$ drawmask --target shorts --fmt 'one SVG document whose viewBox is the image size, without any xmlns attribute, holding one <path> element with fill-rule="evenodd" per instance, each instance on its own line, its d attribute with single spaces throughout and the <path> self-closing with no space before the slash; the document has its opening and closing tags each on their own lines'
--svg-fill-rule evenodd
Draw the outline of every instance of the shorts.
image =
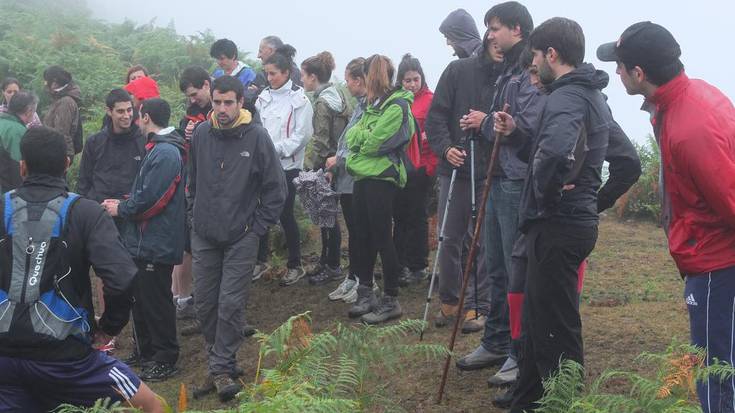
<svg viewBox="0 0 735 413">
<path fill-rule="evenodd" d="M 141 381 L 128 366 L 102 352 L 94 351 L 83 359 L 72 361 L 37 361 L 0 356 L 0 412 L 46 412 L 54 409 L 61 404 L 67 403 L 77 406 L 91 406 L 99 399 L 109 398 L 114 402 L 127 400 L 133 397 L 138 391 Z"/>
</svg>

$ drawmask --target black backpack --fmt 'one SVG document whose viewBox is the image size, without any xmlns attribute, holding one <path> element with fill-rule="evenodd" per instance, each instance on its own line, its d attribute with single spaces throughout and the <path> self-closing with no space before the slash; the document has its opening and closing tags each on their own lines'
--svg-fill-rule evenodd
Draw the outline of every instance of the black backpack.
<svg viewBox="0 0 735 413">
<path fill-rule="evenodd" d="M 4 211 L 0 234 L 0 345 L 10 347 L 37 346 L 44 343 L 64 340 L 72 336 L 87 342 L 91 328 L 87 311 L 81 306 L 72 283 L 69 250 L 66 240 L 66 220 L 69 210 L 80 196 L 72 193 L 61 195 L 45 204 L 29 203 L 17 195 L 14 190 L 4 194 Z"/>
</svg>

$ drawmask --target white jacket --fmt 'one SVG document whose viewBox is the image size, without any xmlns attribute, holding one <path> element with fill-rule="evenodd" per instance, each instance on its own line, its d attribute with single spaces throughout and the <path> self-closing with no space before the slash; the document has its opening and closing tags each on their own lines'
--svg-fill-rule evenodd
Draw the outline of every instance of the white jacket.
<svg viewBox="0 0 735 413">
<path fill-rule="evenodd" d="M 277 153 L 280 157 L 283 170 L 303 169 L 305 150 L 307 144 L 313 133 L 313 108 L 302 87 L 296 86 L 290 80 L 280 88 L 274 90 L 269 87 L 263 90 L 258 97 L 255 105 L 263 125 L 268 132 L 274 144 Z"/>
</svg>

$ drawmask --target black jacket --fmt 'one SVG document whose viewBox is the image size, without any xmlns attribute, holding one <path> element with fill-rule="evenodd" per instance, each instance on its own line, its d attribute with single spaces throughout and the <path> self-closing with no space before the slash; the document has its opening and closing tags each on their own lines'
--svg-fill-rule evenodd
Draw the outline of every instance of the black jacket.
<svg viewBox="0 0 735 413">
<path fill-rule="evenodd" d="M 470 143 L 468 139 L 469 134 L 461 129 L 459 125 L 460 118 L 472 109 L 490 113 L 495 87 L 496 70 L 498 66 L 484 53 L 469 58 L 452 61 L 443 72 L 438 82 L 425 124 L 426 135 L 431 149 L 441 160 L 437 168 L 437 174 L 444 176 L 452 175 L 452 166 L 445 158 L 446 150 L 453 146 L 462 146 L 469 153 Z M 487 139 L 478 139 L 476 147 L 475 177 L 483 180 L 486 173 L 486 164 L 491 145 Z M 458 170 L 458 178 L 468 180 L 469 176 L 470 163 L 468 159 Z"/>
<path fill-rule="evenodd" d="M 531 84 L 528 72 L 520 64 L 520 54 L 526 47 L 527 41 L 520 41 L 505 55 L 501 73 L 497 78 L 495 93 L 493 98 L 492 111 L 503 111 L 505 104 L 509 105 L 508 113 L 513 116 L 516 128 L 510 135 L 501 139 L 501 147 L 498 154 L 499 168 L 496 172 L 510 179 L 522 180 L 526 177 L 528 152 L 538 128 L 540 118 L 545 104 L 546 96 Z M 481 127 L 481 133 L 488 139 L 495 141 L 494 124 L 492 116 L 487 116 Z"/>
<path fill-rule="evenodd" d="M 597 209 L 598 213 L 603 211 L 613 206 L 619 197 L 626 193 L 632 185 L 636 183 L 641 173 L 641 162 L 635 147 L 618 123 L 613 120 L 609 133 L 609 142 L 606 153 L 605 160 L 609 163 L 608 167 L 609 175 L 607 180 L 597 194 Z"/>
<path fill-rule="evenodd" d="M 98 203 L 81 197 L 71 207 L 67 215 L 66 230 L 66 240 L 69 246 L 72 283 L 74 287 L 73 297 L 67 297 L 87 310 L 88 322 L 93 327 L 91 334 L 98 328 L 112 336 L 117 335 L 127 323 L 132 302 L 130 288 L 137 272 L 137 268 L 126 250 L 110 217 Z M 83 358 L 93 350 L 90 344 L 82 342 L 72 336 L 63 341 L 48 343 L 39 343 L 35 347 L 11 348 L 0 346 L 0 355 L 27 359 L 53 361 L 76 360 Z M 38 202 L 47 202 L 67 192 L 64 179 L 45 175 L 34 175 L 27 178 L 17 190 L 18 195 L 29 203 Z M 89 273 L 90 263 L 96 275 L 103 281 L 105 308 L 100 321 L 95 323 L 91 283 Z M 0 217 L 4 212 L 4 201 L 0 199 Z M 5 226 L 0 222 L 0 228 Z"/>
<path fill-rule="evenodd" d="M 99 132 L 89 137 L 84 146 L 79 171 L 79 177 L 76 190 L 81 195 L 98 202 L 108 199 L 122 199 L 129 194 L 146 152 L 145 148 L 146 140 L 138 127 L 134 125 L 129 132 L 122 134 L 116 134 L 112 132 L 112 125 L 105 127 Z"/>
<path fill-rule="evenodd" d="M 118 214 L 125 221 L 121 227 L 121 233 L 124 243 L 134 259 L 155 263 L 174 265 L 181 263 L 184 249 L 186 208 L 185 201 L 185 164 L 186 152 L 183 139 L 170 127 L 156 134 L 151 134 L 149 138 L 149 150 L 144 159 L 139 173 L 134 182 L 129 198 L 121 202 L 118 207 Z"/>
<path fill-rule="evenodd" d="M 526 233 L 532 223 L 543 220 L 557 222 L 569 225 L 597 225 L 598 220 L 597 203 L 597 193 L 601 183 L 601 170 L 607 150 L 612 117 L 601 90 L 607 86 L 609 78 L 605 72 L 596 70 L 591 64 L 582 64 L 578 68 L 554 81 L 548 88 L 550 92 L 539 126 L 539 131 L 531 151 L 532 157 L 521 199 L 519 215 L 521 230 Z M 574 188 L 567 191 L 561 190 L 565 184 L 574 184 Z"/>
<path fill-rule="evenodd" d="M 265 128 L 253 122 L 230 129 L 213 128 L 210 120 L 199 125 L 194 132 L 190 154 L 189 194 L 193 229 L 200 236 L 215 244 L 228 245 L 240 239 L 249 231 L 253 231 L 260 236 L 264 235 L 270 226 L 274 225 L 278 220 L 286 198 L 287 190 L 285 176 L 271 140 Z"/>
</svg>

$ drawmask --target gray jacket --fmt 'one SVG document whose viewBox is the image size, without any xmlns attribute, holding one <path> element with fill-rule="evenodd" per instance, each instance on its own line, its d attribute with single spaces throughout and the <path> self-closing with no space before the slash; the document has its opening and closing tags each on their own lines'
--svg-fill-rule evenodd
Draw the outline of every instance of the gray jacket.
<svg viewBox="0 0 735 413">
<path fill-rule="evenodd" d="M 335 192 L 342 194 L 352 194 L 354 181 L 352 176 L 346 170 L 346 160 L 350 153 L 347 146 L 346 137 L 347 131 L 359 121 L 365 109 L 366 101 L 366 97 L 358 97 L 358 103 L 354 109 L 349 122 L 343 131 L 338 142 L 338 146 L 336 154 L 337 162 L 329 171 L 333 173 L 335 182 Z"/>
</svg>

